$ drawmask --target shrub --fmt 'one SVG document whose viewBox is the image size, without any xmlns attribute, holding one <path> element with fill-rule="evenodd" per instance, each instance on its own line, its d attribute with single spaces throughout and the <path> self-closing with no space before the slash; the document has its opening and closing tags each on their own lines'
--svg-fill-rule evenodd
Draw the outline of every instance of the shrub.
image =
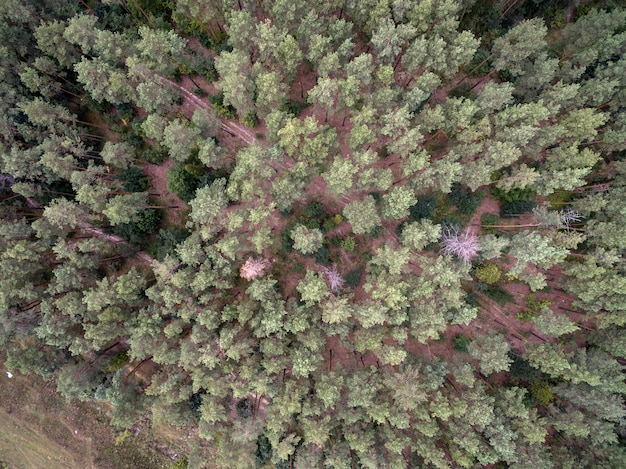
<svg viewBox="0 0 626 469">
<path fill-rule="evenodd" d="M 193 94 L 199 97 L 205 97 L 207 96 L 207 92 L 202 89 L 197 87 L 193 89 Z"/>
<path fill-rule="evenodd" d="M 470 344 L 471 340 L 467 335 L 463 334 L 458 334 L 453 338 L 452 345 L 455 351 L 462 352 L 467 352 Z"/>
<path fill-rule="evenodd" d="M 355 237 L 348 237 L 341 241 L 341 246 L 344 251 L 348 253 L 352 253 L 354 250 L 356 246 L 356 242 L 354 238 Z"/>
<path fill-rule="evenodd" d="M 384 229 L 381 225 L 377 225 L 379 226 L 374 227 L 371 231 L 367 233 L 368 236 L 373 239 L 378 239 L 384 233 Z"/>
<path fill-rule="evenodd" d="M 481 282 L 477 283 L 482 284 L 484 293 L 499 304 L 504 305 L 514 301 L 514 297 L 509 293 L 501 287 L 497 285 L 488 285 Z"/>
<path fill-rule="evenodd" d="M 330 251 L 327 245 L 325 244 L 324 244 L 316 251 L 315 256 L 315 261 L 319 264 L 326 266 L 329 265 L 330 261 L 329 257 L 330 255 Z"/>
<path fill-rule="evenodd" d="M 502 274 L 500 270 L 496 264 L 490 263 L 481 266 L 476 269 L 475 274 L 476 278 L 480 281 L 490 285 L 497 283 L 500 279 Z"/>
<path fill-rule="evenodd" d="M 158 227 L 162 218 L 162 213 L 160 209 L 146 209 L 142 214 L 139 220 L 135 224 L 138 231 L 142 233 L 149 234 L 154 232 Z"/>
<path fill-rule="evenodd" d="M 122 171 L 117 175 L 116 179 L 122 181 L 123 189 L 130 192 L 142 192 L 147 190 L 150 185 L 150 181 L 141 168 L 136 166 L 132 166 Z"/>
<path fill-rule="evenodd" d="M 530 310 L 525 310 L 518 313 L 517 312 L 516 318 L 518 321 L 525 322 L 529 322 L 534 321 L 534 320 L 538 315 L 538 314 Z"/>
<path fill-rule="evenodd" d="M 173 227 L 175 228 L 160 229 L 154 244 L 153 243 L 154 248 L 150 250 L 152 255 L 161 261 L 169 254 L 171 255 L 175 253 L 175 250 L 178 244 L 185 240 L 188 236 L 188 233 L 185 229 Z"/>
<path fill-rule="evenodd" d="M 466 66 L 466 72 L 470 74 L 471 77 L 475 77 L 482 76 L 488 74 L 491 70 L 491 62 L 487 60 L 490 56 L 490 52 L 486 49 L 481 47 L 476 52 L 471 62 Z"/>
<path fill-rule="evenodd" d="M 254 128 L 255 127 L 259 124 L 259 120 L 255 113 L 251 112 L 245 115 L 241 120 L 241 122 L 245 125 L 250 128 Z"/>
<path fill-rule="evenodd" d="M 148 148 L 140 152 L 139 157 L 144 160 L 154 164 L 161 164 L 167 157 L 167 151 L 162 148 Z"/>
<path fill-rule="evenodd" d="M 530 200 L 534 200 L 536 196 L 536 192 L 530 188 L 514 188 L 507 191 L 496 186 L 491 188 L 491 195 L 497 200 L 504 203 L 524 200 L 525 201 Z"/>
<path fill-rule="evenodd" d="M 288 100 L 281 106 L 280 110 L 291 114 L 295 117 L 299 116 L 303 109 L 306 108 L 306 104 L 296 101 Z"/>
<path fill-rule="evenodd" d="M 410 218 L 415 221 L 418 221 L 425 218 L 432 218 L 435 212 L 436 202 L 435 197 L 426 195 L 418 198 L 417 203 L 410 207 Z"/>
<path fill-rule="evenodd" d="M 253 414 L 253 404 L 248 398 L 240 400 L 235 407 L 236 413 L 239 418 L 246 419 L 250 418 Z"/>
<path fill-rule="evenodd" d="M 200 182 L 199 179 L 188 172 L 183 164 L 178 163 L 167 171 L 167 189 L 176 195 L 182 200 L 187 203 L 194 198 L 196 190 Z"/>
<path fill-rule="evenodd" d="M 297 223 L 297 222 L 293 220 L 288 222 L 284 228 L 281 232 L 281 248 L 283 252 L 290 253 L 293 251 L 293 242 L 291 234 Z"/>
<path fill-rule="evenodd" d="M 502 203 L 500 209 L 500 213 L 502 217 L 513 217 L 524 213 L 532 211 L 536 206 L 535 200 L 520 200 L 516 201 Z"/>
<path fill-rule="evenodd" d="M 221 92 L 217 94 L 209 96 L 209 101 L 217 115 L 223 117 L 227 119 L 235 119 L 237 115 L 235 108 L 229 105 L 228 106 L 224 104 L 224 94 Z"/>
<path fill-rule="evenodd" d="M 471 291 L 467 293 L 465 297 L 465 301 L 469 306 L 474 307 L 478 307 L 479 305 L 478 297 L 474 291 Z"/>
<path fill-rule="evenodd" d="M 114 356 L 107 367 L 107 371 L 114 372 L 122 368 L 128 361 L 128 354 L 125 352 L 121 352 Z"/>
<path fill-rule="evenodd" d="M 477 94 L 472 90 L 473 86 L 468 82 L 464 82 L 458 86 L 457 86 L 450 91 L 448 95 L 451 97 L 459 98 L 463 97 L 468 99 L 475 100 Z"/>
<path fill-rule="evenodd" d="M 362 275 L 362 272 L 360 268 L 357 268 L 347 273 L 344 277 L 347 286 L 354 288 L 360 283 Z"/>
<path fill-rule="evenodd" d="M 325 208 L 323 204 L 318 201 L 311 201 L 304 207 L 302 212 L 304 216 L 308 218 L 317 217 L 321 217 L 326 214 Z"/>
<path fill-rule="evenodd" d="M 468 187 L 458 184 L 453 184 L 449 198 L 451 203 L 457 206 L 458 211 L 463 214 L 471 214 L 475 212 L 479 206 L 484 196 L 482 193 L 473 193 Z"/>
<path fill-rule="evenodd" d="M 533 382 L 529 387 L 529 389 L 531 396 L 542 404 L 547 405 L 551 403 L 554 399 L 554 395 L 551 390 L 549 384 L 545 381 L 541 381 Z"/>
<path fill-rule="evenodd" d="M 335 217 L 332 217 L 325 220 L 324 221 L 322 225 L 323 229 L 324 232 L 332 231 L 337 225 L 337 223 Z"/>
<path fill-rule="evenodd" d="M 484 213 L 481 217 L 481 225 L 485 226 L 494 225 L 498 225 L 499 221 L 499 216 L 495 214 L 488 213 Z"/>
</svg>

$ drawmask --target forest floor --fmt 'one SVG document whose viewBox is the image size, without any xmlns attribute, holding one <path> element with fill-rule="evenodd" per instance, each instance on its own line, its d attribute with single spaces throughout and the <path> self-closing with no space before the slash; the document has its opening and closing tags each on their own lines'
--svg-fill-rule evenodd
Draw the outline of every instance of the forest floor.
<svg viewBox="0 0 626 469">
<path fill-rule="evenodd" d="M 164 445 L 150 428 L 143 428 L 136 435 L 131 433 L 125 438 L 120 438 L 109 424 L 108 412 L 111 408 L 104 402 L 82 402 L 75 400 L 69 402 L 57 393 L 53 383 L 33 374 L 25 375 L 15 372 L 10 379 L 4 366 L 4 356 L 0 356 L 0 467 L 11 469 L 116 469 L 124 468 L 145 469 L 164 469 L 171 466 L 172 460 L 163 449 Z"/>
</svg>

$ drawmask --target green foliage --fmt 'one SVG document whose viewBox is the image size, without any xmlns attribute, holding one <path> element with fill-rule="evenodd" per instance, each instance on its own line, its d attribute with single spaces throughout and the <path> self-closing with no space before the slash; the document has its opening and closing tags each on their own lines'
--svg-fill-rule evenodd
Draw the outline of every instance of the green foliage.
<svg viewBox="0 0 626 469">
<path fill-rule="evenodd" d="M 114 357 L 109 363 L 108 367 L 106 371 L 113 372 L 117 371 L 123 367 L 129 360 L 127 352 L 121 352 Z"/>
<path fill-rule="evenodd" d="M 506 202 L 502 203 L 500 208 L 500 212 L 502 217 L 512 217 L 520 215 L 524 213 L 532 211 L 536 206 L 536 202 L 533 200 L 516 200 L 518 201 Z"/>
<path fill-rule="evenodd" d="M 307 107 L 308 104 L 297 101 L 292 100 L 288 100 L 281 106 L 280 110 L 288 113 L 297 118 L 303 110 Z"/>
<path fill-rule="evenodd" d="M 532 397 L 543 405 L 547 405 L 551 404 L 555 397 L 551 389 L 549 384 L 545 381 L 535 381 L 530 384 L 529 389 Z"/>
<path fill-rule="evenodd" d="M 226 119 L 235 119 L 237 115 L 236 109 L 233 106 L 224 104 L 224 94 L 225 93 L 221 92 L 214 95 L 209 96 L 209 101 L 212 105 L 213 109 L 217 115 Z"/>
<path fill-rule="evenodd" d="M 536 196 L 536 192 L 530 188 L 513 188 L 509 190 L 505 190 L 500 188 L 494 185 L 491 190 L 491 194 L 493 198 L 503 203 L 510 203 L 520 201 L 527 201 L 534 200 Z"/>
<path fill-rule="evenodd" d="M 148 147 L 140 151 L 139 157 L 144 160 L 154 164 L 161 164 L 167 157 L 167 151 L 163 148 Z"/>
<path fill-rule="evenodd" d="M 254 112 L 251 112 L 247 114 L 241 119 L 241 122 L 245 125 L 250 128 L 254 128 L 255 127 L 259 124 L 259 120 L 257 116 Z"/>
<path fill-rule="evenodd" d="M 315 262 L 321 265 L 328 266 L 330 263 L 330 250 L 326 244 L 324 243 L 315 253 Z"/>
<path fill-rule="evenodd" d="M 196 190 L 200 184 L 200 180 L 187 171 L 186 166 L 182 163 L 177 163 L 168 170 L 167 175 L 167 189 L 176 195 L 182 200 L 187 203 L 194 198 Z"/>
<path fill-rule="evenodd" d="M 452 344 L 455 351 L 462 352 L 467 352 L 471 341 L 470 337 L 464 334 L 456 334 L 453 339 Z"/>
<path fill-rule="evenodd" d="M 473 285 L 475 285 L 476 290 L 484 293 L 499 304 L 502 305 L 513 302 L 514 298 L 511 294 L 498 285 L 490 285 L 481 282 L 477 282 Z"/>
<path fill-rule="evenodd" d="M 414 205 L 410 207 L 410 218 L 415 221 L 418 221 L 425 218 L 431 219 L 435 215 L 436 201 L 436 197 L 428 195 L 418 197 L 417 201 Z"/>
<path fill-rule="evenodd" d="M 495 214 L 488 213 L 484 213 L 481 217 L 481 225 L 486 226 L 486 231 L 489 232 L 489 230 L 493 230 L 494 229 L 488 227 L 491 226 L 498 225 L 499 221 L 499 216 Z"/>
<path fill-rule="evenodd" d="M 458 184 L 454 184 L 448 198 L 452 204 L 457 206 L 458 211 L 463 214 L 473 214 L 477 209 L 481 203 L 484 196 L 481 192 L 471 192 L 469 188 Z"/>
<path fill-rule="evenodd" d="M 531 310 L 524 310 L 516 314 L 516 319 L 519 321 L 525 322 L 529 322 L 534 321 L 534 320 L 538 315 L 538 313 Z"/>
<path fill-rule="evenodd" d="M 326 215 L 326 210 L 323 204 L 318 201 L 311 201 L 303 208 L 302 213 L 304 217 L 309 218 L 321 218 Z"/>
<path fill-rule="evenodd" d="M 163 261 L 167 255 L 174 255 L 177 246 L 185 240 L 189 235 L 188 231 L 182 228 L 173 227 L 169 228 L 164 228 L 160 229 L 155 241 L 149 245 L 149 253 L 154 257 L 160 261 Z"/>
<path fill-rule="evenodd" d="M 354 250 L 356 246 L 356 242 L 354 238 L 349 236 L 341 241 L 341 247 L 344 251 L 348 253 L 352 253 Z"/>
<path fill-rule="evenodd" d="M 492 196 L 501 203 L 500 210 L 501 216 L 506 217 L 515 216 L 530 211 L 536 207 L 535 199 L 536 195 L 536 192 L 530 188 L 513 188 L 507 191 L 494 186 L 491 190 Z"/>
<path fill-rule="evenodd" d="M 146 191 L 150 185 L 150 181 L 141 168 L 136 166 L 132 166 L 120 172 L 115 178 L 123 182 L 123 190 L 131 192 L 139 192 Z"/>
<path fill-rule="evenodd" d="M 172 464 L 168 469 L 188 469 L 188 463 L 187 459 L 182 458 Z"/>
<path fill-rule="evenodd" d="M 489 285 L 496 284 L 500 279 L 502 274 L 498 266 L 492 263 L 488 263 L 480 266 L 476 269 L 475 274 L 476 278 L 480 281 Z"/>
<path fill-rule="evenodd" d="M 145 245 L 147 241 L 146 235 L 153 233 L 158 229 L 162 218 L 162 214 L 161 209 L 151 208 L 140 211 L 136 219 L 130 223 L 125 223 L 117 224 L 113 229 L 114 233 L 123 237 L 136 244 Z"/>
<path fill-rule="evenodd" d="M 344 279 L 346 283 L 346 285 L 352 288 L 354 288 L 360 284 L 362 277 L 362 269 L 358 268 L 348 272 L 348 273 L 344 275 Z"/>
</svg>

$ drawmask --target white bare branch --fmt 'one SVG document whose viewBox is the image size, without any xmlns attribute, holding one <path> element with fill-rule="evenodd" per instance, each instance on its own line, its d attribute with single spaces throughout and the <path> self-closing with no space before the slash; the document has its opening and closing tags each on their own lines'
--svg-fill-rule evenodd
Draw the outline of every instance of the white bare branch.
<svg viewBox="0 0 626 469">
<path fill-rule="evenodd" d="M 466 263 L 469 264 L 473 258 L 477 256 L 480 249 L 480 246 L 478 242 L 478 236 L 468 228 L 459 233 L 458 230 L 450 227 L 444 227 L 442 231 L 442 240 L 441 242 L 442 250 L 445 254 L 454 255 L 461 259 Z"/>
</svg>

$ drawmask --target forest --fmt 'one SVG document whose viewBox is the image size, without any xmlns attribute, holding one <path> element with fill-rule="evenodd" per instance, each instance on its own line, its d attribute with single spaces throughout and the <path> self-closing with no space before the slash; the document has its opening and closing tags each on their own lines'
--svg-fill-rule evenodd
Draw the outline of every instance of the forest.
<svg viewBox="0 0 626 469">
<path fill-rule="evenodd" d="M 138 425 L 171 425 L 188 437 L 175 468 L 334 468 L 626 468 L 626 208 L 626 8 L 617 0 L 4 0 L 0 1 L 0 349 L 8 371 L 43 376 L 65 399 L 111 403 L 110 425 L 126 432 Z"/>
</svg>

